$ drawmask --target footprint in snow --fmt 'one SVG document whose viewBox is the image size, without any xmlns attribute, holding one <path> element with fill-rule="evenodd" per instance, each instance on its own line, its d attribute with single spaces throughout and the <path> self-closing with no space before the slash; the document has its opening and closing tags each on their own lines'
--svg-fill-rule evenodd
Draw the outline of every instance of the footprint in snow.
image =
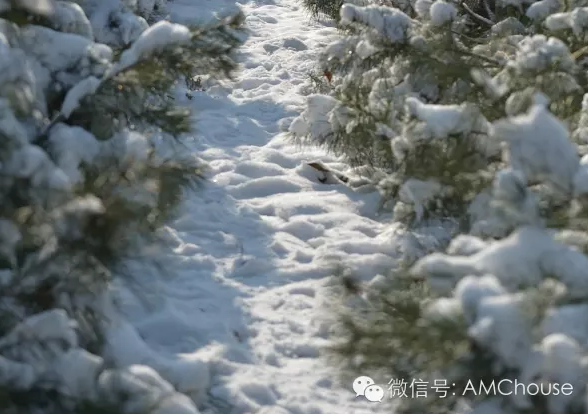
<svg viewBox="0 0 588 414">
<path fill-rule="evenodd" d="M 300 40 L 296 38 L 289 38 L 284 40 L 283 45 L 284 48 L 293 49 L 299 51 L 307 50 L 308 48 L 305 43 L 304 43 Z"/>
</svg>

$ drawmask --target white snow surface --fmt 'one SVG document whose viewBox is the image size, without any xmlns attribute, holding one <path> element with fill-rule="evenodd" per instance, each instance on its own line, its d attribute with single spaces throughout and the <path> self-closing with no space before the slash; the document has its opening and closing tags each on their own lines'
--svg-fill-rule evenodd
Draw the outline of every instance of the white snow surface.
<svg viewBox="0 0 588 414">
<path fill-rule="evenodd" d="M 337 33 L 332 25 L 313 21 L 297 0 L 243 0 L 242 7 L 250 35 L 240 54 L 241 68 L 234 81 L 218 84 L 203 82 L 205 91 L 194 91 L 191 101 L 181 89 L 177 96 L 193 107 L 196 133 L 188 142 L 191 151 L 209 163 L 208 183 L 188 197 L 182 216 L 163 230 L 170 247 L 158 254 L 159 268 L 140 263 L 129 263 L 130 276 L 117 279 L 116 300 L 126 319 L 113 330 L 109 341 L 115 350 L 110 357 L 125 365 L 145 363 L 152 366 L 179 391 L 191 396 L 203 414 L 318 414 L 387 412 L 387 404 L 375 404 L 354 395 L 350 384 L 341 384 L 320 353 L 328 342 L 331 323 L 325 310 L 334 303 L 330 289 L 334 265 L 347 265 L 366 281 L 393 266 L 397 254 L 389 224 L 376 217 L 379 194 L 355 192 L 343 184 L 324 184 L 318 181 L 322 174 L 305 163 L 318 160 L 340 171 L 346 168 L 338 160 L 319 151 L 297 148 L 285 135 L 292 120 L 304 110 L 305 97 L 310 93 L 308 80 L 319 53 Z M 189 13 L 200 16 L 199 9 L 231 7 L 219 0 L 176 0 L 170 3 L 172 20 L 191 20 Z M 390 378 L 373 378 L 378 383 L 385 385 Z"/>
</svg>

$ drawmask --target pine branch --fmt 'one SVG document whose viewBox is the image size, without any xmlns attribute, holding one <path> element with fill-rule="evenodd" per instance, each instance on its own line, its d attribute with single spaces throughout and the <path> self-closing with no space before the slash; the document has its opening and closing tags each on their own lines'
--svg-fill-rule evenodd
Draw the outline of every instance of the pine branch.
<svg viewBox="0 0 588 414">
<path fill-rule="evenodd" d="M 464 1 L 461 1 L 460 6 L 473 18 L 480 23 L 487 26 L 492 27 L 495 23 L 491 20 L 481 16 L 480 15 L 476 13 L 467 5 L 466 0 L 462 0 Z"/>
<path fill-rule="evenodd" d="M 160 95 L 172 85 L 179 76 L 190 77 L 196 72 L 208 71 L 214 75 L 220 74 L 230 77 L 232 72 L 236 67 L 236 63 L 230 57 L 243 40 L 239 38 L 243 17 L 240 13 L 220 20 L 215 24 L 192 30 L 192 44 L 178 48 L 170 47 L 151 55 L 146 59 L 139 59 L 129 65 L 122 67 L 116 65 L 99 80 L 99 84 L 91 94 L 84 97 L 85 106 L 92 106 L 92 96 L 100 96 L 108 88 L 119 90 L 126 87 L 125 84 L 136 82 L 144 90 L 154 90 Z M 146 111 L 128 115 L 130 119 L 139 118 L 143 115 L 147 115 L 147 121 L 175 135 L 188 131 L 190 126 L 185 123 L 188 113 L 184 112 L 179 118 L 173 118 L 177 110 L 169 106 Z M 66 121 L 69 117 L 59 112 L 54 116 L 49 124 L 42 130 L 39 138 L 36 142 L 40 144 L 44 141 L 53 127 L 58 124 Z M 101 108 L 112 114 L 116 113 L 118 108 L 130 107 L 116 102 L 116 93 L 112 94 L 113 104 L 108 108 Z M 172 117 L 163 123 L 157 121 L 166 119 Z M 138 100 L 145 101 L 140 98 L 134 98 L 133 101 Z"/>
</svg>

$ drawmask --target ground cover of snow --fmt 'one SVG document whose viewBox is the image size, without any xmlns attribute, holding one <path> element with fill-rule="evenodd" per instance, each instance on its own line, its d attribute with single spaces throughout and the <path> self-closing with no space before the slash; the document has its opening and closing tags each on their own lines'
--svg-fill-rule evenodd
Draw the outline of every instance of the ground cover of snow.
<svg viewBox="0 0 588 414">
<path fill-rule="evenodd" d="M 377 193 L 357 193 L 343 185 L 319 183 L 320 173 L 305 164 L 318 159 L 340 169 L 345 167 L 322 152 L 296 148 L 288 140 L 285 132 L 293 118 L 301 112 L 308 89 L 308 73 L 313 70 L 317 55 L 337 32 L 331 23 L 313 22 L 297 0 L 241 1 L 250 34 L 241 54 L 241 69 L 234 81 L 194 91 L 191 101 L 180 91 L 179 96 L 194 107 L 196 132 L 189 147 L 210 165 L 208 184 L 188 198 L 183 215 L 165 230 L 171 250 L 160 258 L 160 269 L 135 268 L 138 289 L 127 276 L 117 290 L 119 303 L 128 321 L 112 331 L 111 343 L 145 343 L 149 348 L 139 349 L 129 346 L 126 354 L 119 347 L 115 358 L 124 363 L 147 363 L 153 366 L 180 391 L 192 395 L 204 414 L 318 414 L 390 412 L 388 407 L 355 397 L 350 384 L 340 384 L 319 354 L 327 342 L 331 325 L 324 310 L 331 304 L 332 270 L 337 263 L 347 265 L 366 281 L 393 265 L 395 253 L 387 224 L 376 217 Z M 171 19 L 182 23 L 221 10 L 224 3 L 218 0 L 174 0 Z"/>
</svg>

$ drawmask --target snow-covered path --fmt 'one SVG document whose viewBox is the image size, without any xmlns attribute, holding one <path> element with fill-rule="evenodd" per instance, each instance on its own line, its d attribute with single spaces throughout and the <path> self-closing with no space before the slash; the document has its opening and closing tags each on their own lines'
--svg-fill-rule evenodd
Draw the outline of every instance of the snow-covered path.
<svg viewBox="0 0 588 414">
<path fill-rule="evenodd" d="M 206 413 L 320 414 L 386 412 L 385 406 L 354 398 L 350 384 L 339 385 L 320 357 L 320 348 L 326 343 L 330 325 L 323 310 L 329 303 L 329 277 L 335 264 L 346 264 L 367 278 L 391 266 L 394 251 L 383 225 L 373 219 L 378 195 L 355 193 L 344 186 L 319 183 L 317 171 L 305 165 L 310 160 L 336 161 L 319 152 L 302 151 L 290 145 L 284 132 L 292 119 L 302 110 L 310 72 L 320 51 L 335 32 L 334 28 L 311 21 L 304 9 L 294 0 L 262 0 L 241 4 L 251 33 L 242 51 L 242 69 L 230 87 L 215 86 L 195 93 L 191 103 L 195 110 L 196 135 L 191 143 L 193 148 L 211 167 L 208 183 L 187 202 L 185 214 L 167 230 L 173 251 L 164 258 L 165 277 L 152 276 L 148 292 L 141 292 L 142 301 L 125 292 L 125 312 L 144 340 L 158 352 L 185 360 L 205 360 L 210 369 L 211 381 L 203 400 Z M 196 2 L 188 0 L 176 0 L 178 17 Z M 209 4 L 218 9 L 218 1 Z"/>
</svg>

